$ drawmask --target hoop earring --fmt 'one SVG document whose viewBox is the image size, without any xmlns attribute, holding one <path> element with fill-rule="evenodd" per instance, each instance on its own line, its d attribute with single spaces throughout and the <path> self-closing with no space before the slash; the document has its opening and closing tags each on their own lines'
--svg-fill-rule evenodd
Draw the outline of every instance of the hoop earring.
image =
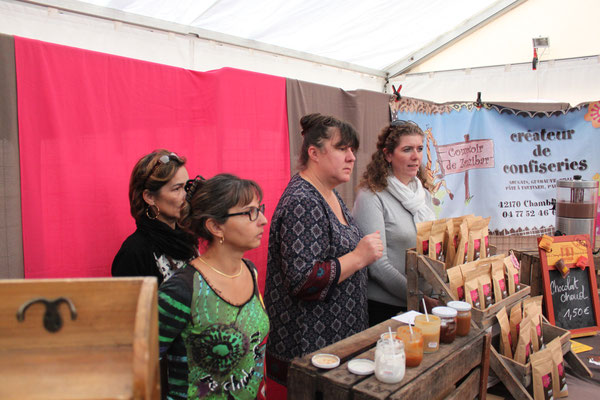
<svg viewBox="0 0 600 400">
<path fill-rule="evenodd" d="M 222 246 L 224 242 L 224 237 L 220 237 L 219 240 L 219 242 Z"/>
<path fill-rule="evenodd" d="M 154 220 L 157 219 L 160 214 L 160 211 L 158 206 L 154 205 L 148 205 L 146 211 L 146 215 L 150 220 Z M 152 210 L 152 212 L 153 216 L 150 215 L 150 210 Z M 154 211 L 154 208 L 156 208 L 156 211 Z"/>
</svg>

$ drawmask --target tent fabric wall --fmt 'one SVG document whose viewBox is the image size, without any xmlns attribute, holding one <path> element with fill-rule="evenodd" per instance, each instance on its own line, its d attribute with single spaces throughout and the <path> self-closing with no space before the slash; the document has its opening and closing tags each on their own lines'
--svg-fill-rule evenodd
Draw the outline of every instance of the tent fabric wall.
<svg viewBox="0 0 600 400">
<path fill-rule="evenodd" d="M 0 34 L 0 94 L 0 128 L 0 179 L 0 278 L 23 278 L 23 263 L 21 217 L 21 203 L 19 173 L 19 152 L 17 112 L 16 79 L 14 49 L 14 37 Z"/>
<path fill-rule="evenodd" d="M 286 81 L 287 113 L 286 123 L 289 120 L 289 141 L 277 153 L 291 156 L 283 167 L 288 177 L 297 171 L 295 167 L 302 139 L 299 129 L 299 120 L 301 116 L 311 112 L 319 112 L 333 115 L 350 122 L 356 127 L 360 136 L 361 144 L 357 157 L 356 167 L 351 181 L 338 188 L 348 206 L 352 207 L 356 188 L 360 175 L 369 161 L 376 142 L 376 138 L 382 127 L 389 123 L 389 113 L 387 103 L 390 95 L 363 90 L 349 92 L 333 87 L 289 79 Z M 9 188 L 9 183 L 13 182 L 15 187 L 10 191 L 18 197 L 10 203 L 15 206 L 10 209 L 3 205 L 5 215 L 12 217 L 17 223 L 11 223 L 9 239 L 2 251 L 9 251 L 12 259 L 0 266 L 0 277 L 24 277 L 20 203 L 18 138 L 17 125 L 15 69 L 13 37 L 3 36 L 4 41 L 0 42 L 9 44 L 2 53 L 3 58 L 11 57 L 1 64 L 3 69 L 9 71 L 1 76 L 11 78 L 2 81 L 11 82 L 14 96 L 8 96 L 6 101 L 2 102 L 3 116 L 12 115 L 14 128 L 12 154 L 16 159 L 11 180 L 4 174 L 5 183 L 4 187 Z M 127 148 L 117 152 L 122 158 L 110 163 L 112 169 L 125 171 L 115 181 L 119 186 L 119 207 L 126 206 L 127 175 L 136 159 L 142 153 L 130 154 L 131 150 Z M 114 223 L 120 232 L 126 232 L 133 229 L 133 223 L 123 207 L 119 212 L 119 217 L 110 216 L 111 212 L 106 217 L 117 219 Z M 159 65 L 82 50 L 73 50 L 89 58 L 102 56 L 129 63 L 144 65 Z M 93 275 L 104 275 L 108 273 L 106 262 L 110 260 L 116 249 L 108 251 L 101 256 L 103 263 L 97 264 Z M 226 167 L 222 164 L 199 172 L 206 176 L 210 176 L 221 171 Z M 163 143 L 156 142 L 157 135 L 153 133 L 152 138 L 145 137 L 148 151 L 153 149 L 151 144 L 154 140 L 157 147 L 169 147 Z M 122 233 L 116 237 L 110 235 L 111 248 L 117 246 L 123 238 Z M 36 277 L 40 271 L 40 263 L 37 259 L 30 270 Z M 274 193 L 274 203 L 268 205 L 272 211 L 283 188 Z M 193 153 L 185 147 L 180 153 L 189 157 Z M 45 44 L 45 46 L 66 49 L 70 48 L 58 45 Z M 37 230 L 42 229 L 31 220 L 30 227 Z M 81 273 L 76 270 L 69 272 L 70 277 Z M 188 167 L 191 176 L 196 173 L 194 168 Z M 83 105 L 82 99 L 77 96 L 76 103 Z M 267 179 L 270 172 L 265 171 L 262 179 Z M 282 98 L 281 105 L 285 108 L 286 100 Z M 100 121 L 99 117 L 91 116 L 92 120 Z M 186 74 L 197 74 L 188 70 Z M 11 115 L 9 104 L 13 104 Z M 24 184 L 23 191 L 29 192 Z M 93 77 L 89 79 L 96 80 L 100 78 Z M 48 76 L 44 79 L 52 79 Z M 122 82 L 127 80 L 120 78 Z"/>
<path fill-rule="evenodd" d="M 341 185 L 337 189 L 347 206 L 351 209 L 353 205 L 357 186 L 361 176 L 371 158 L 380 130 L 390 123 L 390 115 L 388 103 L 391 95 L 366 90 L 346 91 L 341 89 L 292 79 L 288 79 L 286 84 L 288 121 L 290 137 L 290 157 L 292 173 L 297 171 L 297 162 L 302 142 L 301 130 L 299 121 L 303 115 L 316 112 L 327 115 L 332 115 L 353 125 L 358 132 L 360 140 L 360 145 L 354 170 L 350 181 Z"/>
<path fill-rule="evenodd" d="M 129 174 L 134 164 L 143 155 L 157 148 L 165 148 L 187 157 L 190 177 L 199 174 L 208 177 L 224 171 L 255 180 L 263 187 L 268 219 L 289 179 L 289 150 L 285 95 L 285 79 L 246 71 L 226 69 L 204 73 L 15 37 L 19 117 L 25 278 L 109 276 L 111 262 L 122 241 L 135 229 L 127 198 Z M 266 226 L 263 246 L 247 253 L 264 278 L 268 231 Z"/>
</svg>

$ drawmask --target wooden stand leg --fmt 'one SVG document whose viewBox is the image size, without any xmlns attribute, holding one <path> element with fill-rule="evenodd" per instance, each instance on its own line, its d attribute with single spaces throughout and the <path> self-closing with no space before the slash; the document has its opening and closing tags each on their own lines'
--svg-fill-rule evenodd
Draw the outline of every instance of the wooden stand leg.
<svg viewBox="0 0 600 400">
<path fill-rule="evenodd" d="M 407 289 L 407 310 L 412 310 L 419 311 L 419 296 L 418 283 L 417 260 L 417 254 L 413 252 L 407 252 L 406 257 L 406 261 Z"/>
<path fill-rule="evenodd" d="M 488 378 L 489 374 L 490 360 L 491 336 L 491 332 L 488 332 L 485 337 L 483 343 L 482 359 L 481 368 L 481 373 L 479 395 L 479 400 L 486 400 L 487 388 Z"/>
</svg>

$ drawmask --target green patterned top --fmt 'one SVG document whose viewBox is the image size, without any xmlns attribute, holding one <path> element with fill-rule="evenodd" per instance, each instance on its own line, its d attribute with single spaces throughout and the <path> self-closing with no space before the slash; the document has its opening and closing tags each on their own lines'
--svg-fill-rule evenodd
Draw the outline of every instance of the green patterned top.
<svg viewBox="0 0 600 400">
<path fill-rule="evenodd" d="M 254 293 L 246 303 L 239 306 L 233 305 L 218 295 L 199 272 L 188 263 L 160 286 L 158 299 L 160 355 L 168 359 L 169 387 L 167 399 L 256 399 L 264 373 L 264 355 L 266 339 L 269 328 L 269 321 L 261 300 L 256 279 L 256 269 L 250 261 L 243 260 L 253 276 Z"/>
</svg>

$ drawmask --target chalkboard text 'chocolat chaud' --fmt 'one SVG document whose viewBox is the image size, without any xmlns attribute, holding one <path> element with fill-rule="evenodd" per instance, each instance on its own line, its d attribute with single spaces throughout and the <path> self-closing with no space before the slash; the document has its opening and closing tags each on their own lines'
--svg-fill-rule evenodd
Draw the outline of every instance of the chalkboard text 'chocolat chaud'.
<svg viewBox="0 0 600 400">
<path fill-rule="evenodd" d="M 590 242 L 587 235 L 572 235 L 570 236 L 560 236 L 552 238 L 551 247 L 546 249 L 540 248 L 539 253 L 542 266 L 542 275 L 544 286 L 544 298 L 546 314 L 552 324 L 569 330 L 574 334 L 580 335 L 590 334 L 600 330 L 600 305 Z M 568 268 L 564 271 L 566 276 L 561 275 L 559 264 Z M 586 260 L 585 265 L 575 265 L 582 257 Z"/>
</svg>

